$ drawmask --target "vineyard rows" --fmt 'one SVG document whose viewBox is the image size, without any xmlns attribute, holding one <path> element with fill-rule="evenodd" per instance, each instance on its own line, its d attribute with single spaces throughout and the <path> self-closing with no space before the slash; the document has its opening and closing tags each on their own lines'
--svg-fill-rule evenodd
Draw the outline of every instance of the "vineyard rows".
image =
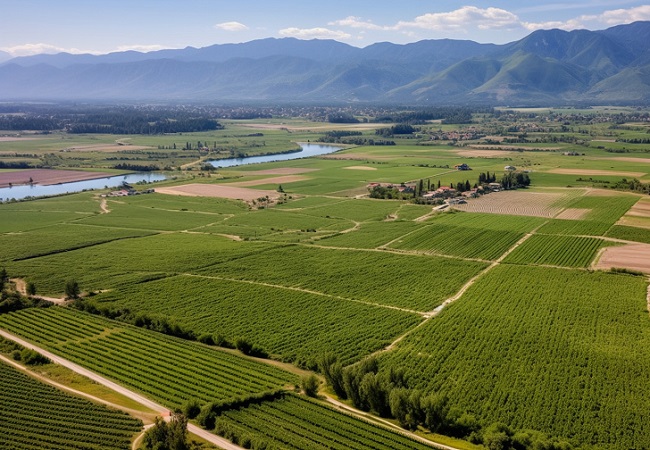
<svg viewBox="0 0 650 450">
<path fill-rule="evenodd" d="M 0 425 L 0 448 L 9 448 L 17 450 L 42 448 L 66 450 L 71 449 L 130 449 L 130 438 L 141 429 L 142 423 L 126 414 L 59 391 L 24 374 L 5 364 L 0 363 L 0 405 L 3 415 Z"/>
<path fill-rule="evenodd" d="M 485 263 L 382 252 L 329 249 L 306 246 L 290 246 L 275 249 L 197 270 L 196 273 L 305 289 L 358 300 L 422 311 L 430 310 L 452 295 L 468 280 L 485 267 Z"/>
<path fill-rule="evenodd" d="M 485 230 L 435 224 L 404 237 L 392 244 L 390 247 L 407 250 L 413 250 L 432 253 L 487 260 L 495 260 L 523 237 L 523 233 L 507 231 Z"/>
<path fill-rule="evenodd" d="M 541 235 L 537 234 L 532 236 L 522 245 L 504 259 L 505 263 L 548 265 L 570 267 L 588 267 L 593 260 L 599 249 L 603 247 L 606 243 L 603 239 L 584 237 Z"/>
<path fill-rule="evenodd" d="M 650 323 L 647 310 L 645 277 L 503 264 L 493 269 L 470 288 L 462 300 L 450 306 L 438 317 L 419 328 L 399 343 L 394 352 L 386 353 L 380 358 L 380 367 L 385 369 L 402 367 L 407 370 L 410 387 L 428 392 L 443 392 L 449 395 L 451 404 L 475 414 L 485 426 L 498 421 L 511 424 L 515 429 L 536 429 L 551 435 L 615 449 L 650 447 L 650 424 L 647 420 L 647 406 L 650 402 L 647 381 L 650 377 Z"/>
<path fill-rule="evenodd" d="M 64 308 L 26 310 L 0 316 L 0 326 L 27 339 L 37 342 L 54 352 L 105 376 L 116 380 L 168 405 L 179 405 L 192 397 L 206 402 L 251 394 L 281 387 L 297 381 L 294 376 L 277 368 L 259 363 L 209 347 L 121 324 Z M 79 321 L 90 326 L 86 331 L 79 331 Z M 88 329 L 103 325 L 103 331 L 92 332 Z"/>
<path fill-rule="evenodd" d="M 217 420 L 234 427 L 256 439 L 264 439 L 273 445 L 288 449 L 306 449 L 321 450 L 330 449 L 341 450 L 356 449 L 363 450 L 370 449 L 383 450 L 430 449 L 430 447 L 413 440 L 397 432 L 378 426 L 302 397 L 287 394 L 284 398 L 225 412 Z"/>
<path fill-rule="evenodd" d="M 237 338 L 241 337 L 273 354 L 281 355 L 284 360 L 309 363 L 321 353 L 327 351 L 335 351 L 343 361 L 350 362 L 388 345 L 395 337 L 419 323 L 423 319 L 416 314 L 303 292 L 248 283 L 190 276 L 176 276 L 116 290 L 98 295 L 94 300 L 101 306 L 119 310 L 126 308 L 134 312 L 143 312 L 152 317 L 168 317 L 199 335 L 204 333 L 219 334 L 232 342 Z M 264 259 L 264 254 L 259 254 L 259 259 Z"/>
</svg>

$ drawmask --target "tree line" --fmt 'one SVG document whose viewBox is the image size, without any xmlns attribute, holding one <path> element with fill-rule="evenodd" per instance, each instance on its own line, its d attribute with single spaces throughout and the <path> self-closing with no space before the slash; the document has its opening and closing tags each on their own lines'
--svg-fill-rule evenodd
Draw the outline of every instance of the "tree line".
<svg viewBox="0 0 650 450">
<path fill-rule="evenodd" d="M 382 417 L 396 419 L 403 428 L 414 430 L 423 427 L 431 432 L 466 439 L 475 444 L 481 444 L 492 450 L 525 450 L 529 449 L 542 450 L 568 450 L 574 447 L 568 442 L 548 437 L 543 433 L 533 430 L 516 431 L 504 423 L 495 423 L 485 426 L 472 414 L 451 404 L 449 397 L 441 392 L 426 393 L 408 386 L 408 374 L 401 368 L 389 367 L 381 372 L 376 358 L 367 358 L 354 365 L 343 367 L 332 352 L 322 355 L 318 363 L 319 369 L 332 389 L 339 398 L 350 401 L 355 407 L 364 411 L 371 411 Z"/>
</svg>

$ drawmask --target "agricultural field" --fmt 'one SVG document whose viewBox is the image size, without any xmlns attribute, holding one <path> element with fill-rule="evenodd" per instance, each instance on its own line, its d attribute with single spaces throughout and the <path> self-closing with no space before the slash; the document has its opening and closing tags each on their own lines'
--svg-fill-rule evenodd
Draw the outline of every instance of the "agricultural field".
<svg viewBox="0 0 650 450">
<path fill-rule="evenodd" d="M 39 448 L 58 449 L 62 450 L 94 448 L 122 450 L 131 449 L 131 438 L 142 429 L 142 422 L 123 413 L 58 390 L 18 371 L 18 370 L 0 361 L 0 406 L 3 412 L 3 418 L 0 424 L 0 447 L 21 450 L 28 450 Z"/>
<path fill-rule="evenodd" d="M 504 259 L 505 263 L 542 265 L 569 267 L 580 267 L 585 268 L 589 267 L 600 249 L 607 245 L 614 244 L 597 238 L 574 236 L 557 236 L 536 234 L 532 236 Z"/>
<path fill-rule="evenodd" d="M 464 297 L 399 343 L 394 351 L 383 355 L 379 363 L 381 368 L 402 367 L 407 370 L 410 387 L 428 392 L 446 392 L 452 404 L 479 416 L 485 424 L 500 421 L 519 429 L 536 429 L 553 435 L 608 448 L 644 447 L 650 445 L 650 428 L 645 418 L 646 407 L 650 401 L 645 382 L 650 374 L 650 323 L 646 306 L 646 282 L 643 277 L 571 270 L 502 265 L 490 272 L 472 286 Z"/>
<path fill-rule="evenodd" d="M 397 432 L 338 411 L 309 399 L 287 394 L 281 398 L 223 412 L 217 419 L 215 432 L 224 435 L 236 435 L 239 442 L 246 440 L 262 442 L 288 449 L 338 449 L 342 450 L 353 449 L 364 450 L 368 449 L 387 450 L 400 449 L 419 450 L 430 449 L 430 446 L 420 443 Z"/>
<path fill-rule="evenodd" d="M 306 245 L 282 247 L 196 270 L 198 274 L 251 282 L 256 282 L 295 289 L 301 289 L 357 301 L 422 311 L 429 311 L 455 292 L 468 280 L 486 267 L 485 263 L 444 258 L 426 257 L 418 255 L 396 254 L 388 252 L 322 248 Z M 435 273 L 435 277 L 428 276 Z"/>
<path fill-rule="evenodd" d="M 285 288 L 213 277 L 179 276 L 149 282 L 100 294 L 91 301 L 95 305 L 120 311 L 124 309 L 154 317 L 167 317 L 198 335 L 205 333 L 222 336 L 231 342 L 241 337 L 279 358 L 299 364 L 314 367 L 314 358 L 326 351 L 336 351 L 344 361 L 350 362 L 390 344 L 391 340 L 422 320 L 417 313 L 341 299 L 331 296 Z"/>
<path fill-rule="evenodd" d="M 43 346 L 53 352 L 109 378 L 113 379 L 171 407 L 181 406 L 186 400 L 195 399 L 205 402 L 227 399 L 281 388 L 297 381 L 295 376 L 277 368 L 237 356 L 218 349 L 138 328 L 64 308 L 47 308 L 43 309 L 30 309 L 0 316 L 2 328 Z"/>
<path fill-rule="evenodd" d="M 319 157 L 223 168 L 205 165 L 211 159 L 292 150 L 298 143 L 328 138 L 325 131 L 359 131 L 361 143 L 378 138 L 374 129 L 391 127 L 390 123 L 330 124 L 305 119 L 223 120 L 225 128 L 208 132 L 161 135 L 54 135 L 0 140 L 0 162 L 22 162 L 64 168 L 115 172 L 118 161 L 163 167 L 169 179 L 155 185 L 155 194 L 124 197 L 99 197 L 104 191 L 0 204 L 0 266 L 12 278 L 34 283 L 39 294 L 63 299 L 66 280 L 77 281 L 83 297 L 66 307 L 31 308 L 0 314 L 0 327 L 172 408 L 194 399 L 201 404 L 243 402 L 218 416 L 215 431 L 243 444 L 264 441 L 281 448 L 425 448 L 407 437 L 289 391 L 300 391 L 301 374 L 318 373 L 323 356 L 334 355 L 343 372 L 377 360 L 377 377 L 365 379 L 364 389 L 371 391 L 373 381 L 389 375 L 410 392 L 447 397 L 454 414 L 460 410 L 476 421 L 472 443 L 495 422 L 502 422 L 517 432 L 532 428 L 571 445 L 616 450 L 650 447 L 647 381 L 650 376 L 648 290 L 650 230 L 646 187 L 650 165 L 647 126 L 622 123 L 618 110 L 564 110 L 474 114 L 473 124 L 423 122 L 412 135 L 387 137 L 396 145 L 344 144 L 345 150 Z M 501 178 L 507 164 L 530 176 L 531 187 L 495 192 L 438 210 L 438 201 L 401 195 L 402 199 L 369 199 L 368 183 L 390 183 L 396 186 L 473 186 L 484 171 Z M 259 359 L 242 356 L 239 350 L 206 345 L 208 337 L 228 348 L 241 341 L 253 346 Z M 258 202 L 258 188 L 277 198 L 277 203 Z M 225 197 L 228 190 L 250 194 L 247 202 Z M 433 439 L 436 432 L 420 422 L 419 434 Z M 320 394 L 336 398 L 334 387 L 320 384 Z M 7 311 L 15 307 L 6 291 L 1 306 Z M 482 448 L 465 441 L 450 441 L 462 449 Z M 188 186 L 192 196 L 166 194 Z M 467 139 L 447 138 L 447 133 L 475 136 Z M 472 170 L 455 170 L 463 162 Z M 209 150 L 196 150 L 200 140 Z M 278 398 L 255 401 L 268 394 Z"/>
</svg>

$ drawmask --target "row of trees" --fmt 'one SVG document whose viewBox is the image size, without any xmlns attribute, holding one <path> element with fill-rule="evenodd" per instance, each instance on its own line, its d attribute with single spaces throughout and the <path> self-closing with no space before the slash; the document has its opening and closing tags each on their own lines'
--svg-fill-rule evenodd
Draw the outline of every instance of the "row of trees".
<svg viewBox="0 0 650 450">
<path fill-rule="evenodd" d="M 391 367 L 380 372 L 376 359 L 369 358 L 351 366 L 344 367 L 331 352 L 322 356 L 319 361 L 319 369 L 325 377 L 327 382 L 339 398 L 350 400 L 354 406 L 364 411 L 371 411 L 383 417 L 396 419 L 402 427 L 413 431 L 422 426 L 432 432 L 467 439 L 476 444 L 482 444 L 491 450 L 524 450 L 528 449 L 543 450 L 568 450 L 572 448 L 569 443 L 550 438 L 541 432 L 529 430 L 517 431 L 502 423 L 495 423 L 486 427 L 482 426 L 474 415 L 452 405 L 449 398 L 444 393 L 425 393 L 408 387 L 407 374 L 403 369 Z"/>
</svg>

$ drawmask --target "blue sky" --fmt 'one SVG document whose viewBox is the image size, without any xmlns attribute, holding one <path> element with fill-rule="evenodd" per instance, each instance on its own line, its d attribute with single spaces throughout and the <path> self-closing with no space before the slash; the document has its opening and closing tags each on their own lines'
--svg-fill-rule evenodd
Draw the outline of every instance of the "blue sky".
<svg viewBox="0 0 650 450">
<path fill-rule="evenodd" d="M 15 56 L 65 51 L 73 53 L 105 53 L 129 49 L 147 51 L 165 48 L 201 47 L 214 44 L 240 42 L 269 37 L 294 37 L 302 39 L 333 39 L 360 47 L 383 41 L 405 43 L 428 39 L 467 39 L 479 42 L 504 43 L 519 39 L 537 29 L 559 28 L 569 30 L 584 28 L 594 30 L 640 20 L 650 20 L 650 4 L 628 0 L 580 0 L 570 3 L 537 0 L 527 1 L 498 0 L 468 2 L 423 0 L 331 0 L 316 2 L 292 0 L 108 0 L 0 0 L 0 49 Z"/>
</svg>

